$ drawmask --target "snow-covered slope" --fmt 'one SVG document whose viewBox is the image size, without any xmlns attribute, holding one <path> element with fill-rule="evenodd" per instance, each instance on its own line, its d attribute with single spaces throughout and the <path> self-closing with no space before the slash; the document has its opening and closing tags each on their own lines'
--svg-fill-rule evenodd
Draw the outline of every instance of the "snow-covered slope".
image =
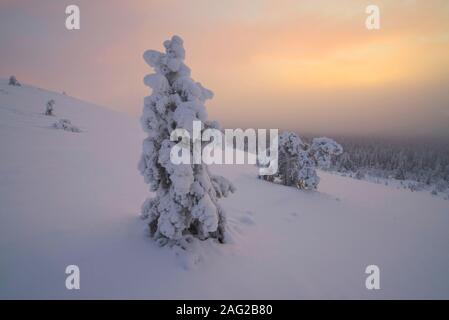
<svg viewBox="0 0 449 320">
<path fill-rule="evenodd" d="M 363 181 L 322 173 L 318 192 L 305 192 L 258 180 L 256 168 L 252 166 L 217 166 L 212 170 L 231 179 L 238 189 L 236 193 L 222 202 L 227 212 L 232 243 L 219 245 L 211 241 L 203 242 L 192 252 L 185 253 L 159 247 L 145 235 L 145 225 L 138 217 L 140 206 L 148 192 L 136 168 L 140 154 L 143 135 L 138 120 L 69 97 L 28 86 L 12 87 L 0 80 L 0 298 L 281 298 L 449 298 L 449 202 L 423 193 L 413 193 Z M 72 264 L 79 265 L 81 273 L 81 289 L 68 291 L 65 287 L 65 267 Z M 365 287 L 365 267 L 372 264 L 379 265 L 381 290 L 369 292 Z M 53 123 L 65 117 L 82 130 L 79 134 L 52 128 Z M 55 117 L 43 116 L 48 99 L 55 99 Z"/>
</svg>

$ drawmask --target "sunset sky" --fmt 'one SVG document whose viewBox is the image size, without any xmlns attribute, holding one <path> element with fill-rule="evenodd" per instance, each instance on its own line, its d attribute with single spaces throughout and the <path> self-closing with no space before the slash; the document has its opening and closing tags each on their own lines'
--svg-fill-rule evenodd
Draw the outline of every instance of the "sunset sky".
<svg viewBox="0 0 449 320">
<path fill-rule="evenodd" d="M 449 136 L 449 0 L 373 0 L 369 1 L 353 0 L 228 0 L 224 1 L 206 0 L 169 1 L 165 0 L 69 0 L 0 0 L 0 77 L 5 78 L 14 73 L 22 82 L 57 91 L 66 91 L 69 95 L 134 115 L 140 115 L 144 98 L 150 92 L 141 81 L 151 71 L 141 57 L 146 49 L 163 50 L 162 42 L 175 34 L 183 37 L 186 50 L 186 64 L 191 67 L 193 78 L 216 93 L 214 99 L 207 103 L 210 118 L 220 121 L 223 127 L 246 127 L 290 129 L 302 133 L 333 134 L 435 134 Z M 81 31 L 65 30 L 65 7 L 70 4 L 78 4 L 81 11 Z M 381 30 L 372 31 L 365 29 L 365 7 L 374 3 L 381 8 Z"/>
</svg>

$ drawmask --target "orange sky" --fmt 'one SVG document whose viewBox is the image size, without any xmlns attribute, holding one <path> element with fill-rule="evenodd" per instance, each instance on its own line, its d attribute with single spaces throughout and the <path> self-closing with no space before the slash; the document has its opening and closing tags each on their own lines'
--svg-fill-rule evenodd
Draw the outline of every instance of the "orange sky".
<svg viewBox="0 0 449 320">
<path fill-rule="evenodd" d="M 193 78 L 215 92 L 215 98 L 207 103 L 210 117 L 219 120 L 223 126 L 258 127 L 290 129 L 306 133 L 386 133 L 449 134 L 449 0 L 416 1 L 408 0 L 371 1 L 345 0 L 216 1 L 212 0 L 166 1 L 133 0 L 125 2 L 117 0 L 75 1 L 27 0 L 0 0 L 1 77 L 15 73 L 20 80 L 43 87 L 67 92 L 77 97 L 136 115 L 141 112 L 143 97 L 150 93 L 142 83 L 142 77 L 150 71 L 141 58 L 143 51 L 150 48 L 162 50 L 162 41 L 177 33 L 184 39 L 187 53 L 186 63 L 191 67 Z M 81 30 L 68 32 L 64 26 L 64 7 L 69 4 L 79 4 L 81 11 Z M 376 3 L 381 9 L 381 30 L 371 32 L 365 28 L 365 7 Z"/>
</svg>

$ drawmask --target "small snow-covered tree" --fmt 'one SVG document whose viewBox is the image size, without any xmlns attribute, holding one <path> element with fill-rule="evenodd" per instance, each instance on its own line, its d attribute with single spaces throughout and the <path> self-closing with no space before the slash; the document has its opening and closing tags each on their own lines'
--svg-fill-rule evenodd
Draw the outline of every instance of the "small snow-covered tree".
<svg viewBox="0 0 449 320">
<path fill-rule="evenodd" d="M 316 172 L 316 168 L 317 164 L 315 160 L 311 155 L 309 145 L 305 145 L 304 148 L 300 154 L 299 159 L 299 171 L 298 171 L 296 184 L 298 188 L 303 189 L 316 189 L 318 185 L 320 180 Z"/>
<path fill-rule="evenodd" d="M 148 135 L 143 144 L 143 152 L 138 167 L 155 196 L 146 200 L 142 207 L 142 217 L 148 220 L 150 233 L 160 245 L 176 245 L 193 236 L 200 239 L 214 238 L 221 242 L 225 241 L 226 220 L 224 211 L 218 202 L 219 198 L 227 196 L 236 189 L 231 183 L 221 176 L 212 175 L 206 164 L 173 164 L 169 154 L 176 143 L 169 138 L 174 129 L 186 129 L 192 138 L 193 121 L 201 121 L 203 125 L 202 130 L 218 126 L 216 122 L 208 122 L 204 102 L 213 97 L 213 93 L 191 78 L 189 68 L 184 64 L 185 52 L 182 39 L 175 35 L 170 40 L 164 41 L 165 53 L 149 50 L 144 53 L 143 57 L 147 64 L 153 68 L 156 73 L 145 76 L 144 83 L 152 89 L 152 94 L 144 99 L 144 107 L 141 119 L 143 129 Z M 199 141 L 189 141 L 185 143 L 195 147 Z M 193 147 L 185 149 L 192 153 Z"/>
<path fill-rule="evenodd" d="M 283 132 L 279 137 L 278 165 L 278 174 L 281 179 L 283 184 L 289 186 L 296 185 L 298 179 L 298 175 L 300 168 L 300 158 L 304 148 L 304 144 L 302 140 L 294 133 L 290 132 Z"/>
<path fill-rule="evenodd" d="M 298 180 L 299 187 L 305 189 L 316 189 L 319 182 L 319 178 L 316 172 L 316 168 L 327 169 L 330 167 L 332 158 L 342 154 L 343 150 L 342 146 L 332 139 L 325 137 L 320 137 L 318 138 L 313 138 L 311 145 L 305 145 L 305 153 L 300 158 L 300 165 L 301 169 L 299 173 Z"/>
<path fill-rule="evenodd" d="M 325 137 L 313 139 L 311 144 L 304 143 L 297 134 L 290 132 L 284 132 L 279 136 L 278 171 L 275 177 L 269 176 L 264 177 L 265 180 L 274 181 L 276 177 L 280 179 L 281 183 L 288 186 L 295 186 L 302 189 L 315 189 L 319 182 L 319 178 L 316 172 L 316 168 L 327 168 L 330 166 L 332 157 L 341 154 L 343 149 L 340 145 L 333 140 Z"/>
<path fill-rule="evenodd" d="M 81 132 L 81 130 L 77 127 L 72 124 L 70 120 L 66 119 L 61 119 L 56 122 L 53 125 L 54 128 L 77 133 Z"/>
<path fill-rule="evenodd" d="M 51 116 L 55 115 L 53 113 L 55 103 L 56 102 L 52 99 L 47 102 L 46 107 L 45 115 Z"/>
<path fill-rule="evenodd" d="M 9 82 L 8 84 L 14 86 L 21 86 L 21 85 L 14 75 L 12 75 L 11 77 L 10 75 Z"/>
<path fill-rule="evenodd" d="M 332 157 L 337 156 L 343 153 L 343 149 L 342 146 L 332 139 L 325 137 L 320 137 L 318 138 L 313 138 L 311 144 L 309 153 L 313 158 L 319 168 L 329 168 L 331 164 Z"/>
</svg>

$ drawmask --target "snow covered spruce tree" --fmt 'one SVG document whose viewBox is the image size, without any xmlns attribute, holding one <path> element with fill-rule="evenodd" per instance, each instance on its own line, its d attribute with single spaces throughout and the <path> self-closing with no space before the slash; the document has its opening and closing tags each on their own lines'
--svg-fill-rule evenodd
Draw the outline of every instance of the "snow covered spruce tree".
<svg viewBox="0 0 449 320">
<path fill-rule="evenodd" d="M 295 133 L 289 132 L 283 132 L 279 137 L 278 165 L 278 173 L 281 180 L 284 185 L 291 186 L 296 185 L 298 180 L 298 175 L 300 168 L 300 159 L 303 153 L 304 145 L 303 141 Z"/>
<path fill-rule="evenodd" d="M 179 141 L 171 141 L 171 133 L 176 129 L 186 129 L 192 138 L 193 121 L 202 121 L 202 130 L 219 127 L 216 122 L 208 122 L 204 102 L 213 97 L 213 93 L 191 78 L 189 68 L 184 64 L 185 52 L 182 39 L 174 35 L 170 40 L 164 41 L 165 53 L 149 50 L 144 53 L 143 57 L 147 64 L 153 68 L 156 73 L 148 75 L 144 78 L 144 83 L 152 89 L 152 94 L 144 99 L 144 108 L 141 120 L 144 131 L 149 135 L 143 142 L 143 152 L 138 167 L 150 189 L 155 193 L 155 197 L 147 199 L 142 206 L 142 217 L 148 220 L 150 233 L 160 245 L 181 245 L 193 237 L 200 239 L 214 238 L 221 242 L 225 242 L 225 232 L 226 224 L 225 213 L 218 203 L 219 198 L 228 196 L 234 190 L 234 186 L 223 177 L 212 175 L 204 163 L 194 164 L 174 164 L 170 157 L 171 150 Z M 180 141 L 191 148 L 186 148 L 192 156 L 193 146 L 197 146 L 199 141 Z"/>
<path fill-rule="evenodd" d="M 310 150 L 311 150 L 309 145 L 305 144 L 299 155 L 299 168 L 297 175 L 296 186 L 301 189 L 316 189 L 319 183 L 319 178 L 316 171 L 316 163 L 315 159 L 311 156 Z"/>
<path fill-rule="evenodd" d="M 278 172 L 275 177 L 267 176 L 263 179 L 270 181 L 274 181 L 276 177 L 283 185 L 291 186 L 295 186 L 301 189 L 315 189 L 319 182 L 319 178 L 316 172 L 316 168 L 328 168 L 331 163 L 331 158 L 342 153 L 342 147 L 332 139 L 326 138 L 314 138 L 311 144 L 304 143 L 297 134 L 290 132 L 284 132 L 279 137 L 279 149 Z"/>
<path fill-rule="evenodd" d="M 56 102 L 52 99 L 47 102 L 46 107 L 45 115 L 51 116 L 55 115 L 53 113 L 55 103 Z"/>
<path fill-rule="evenodd" d="M 330 167 L 332 158 L 342 154 L 343 150 L 342 146 L 332 139 L 324 137 L 314 138 L 313 137 L 311 145 L 306 144 L 304 147 L 304 151 L 300 158 L 300 166 L 301 168 L 298 175 L 298 186 L 303 189 L 316 189 L 319 182 L 319 178 L 316 172 L 316 168 L 327 169 Z"/>
<path fill-rule="evenodd" d="M 13 75 L 11 76 L 10 76 L 8 84 L 12 86 L 21 86 L 21 85 L 14 75 Z"/>
<path fill-rule="evenodd" d="M 313 138 L 311 144 L 309 153 L 312 157 L 316 163 L 319 168 L 328 168 L 331 166 L 332 160 L 331 162 L 333 156 L 340 156 L 343 152 L 343 147 L 332 139 L 325 137 L 320 137 L 318 138 Z"/>
</svg>

